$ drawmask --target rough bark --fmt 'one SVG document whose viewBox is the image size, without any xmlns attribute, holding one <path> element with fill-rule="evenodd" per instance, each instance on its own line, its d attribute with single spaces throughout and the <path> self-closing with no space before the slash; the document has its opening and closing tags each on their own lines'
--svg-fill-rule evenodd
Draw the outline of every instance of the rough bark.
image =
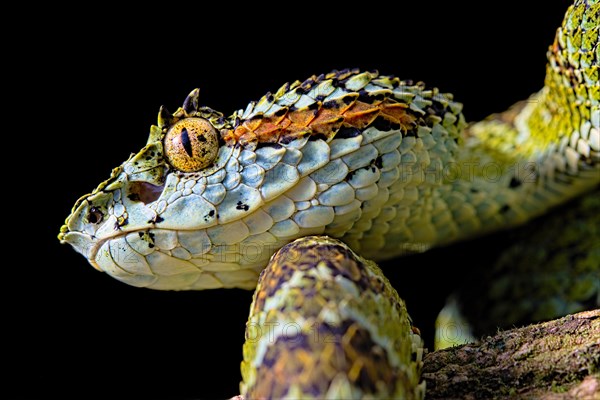
<svg viewBox="0 0 600 400">
<path fill-rule="evenodd" d="M 430 353 L 424 358 L 423 379 L 427 382 L 426 399 L 600 399 L 600 309 L 571 315 L 548 322 L 501 332 L 492 337 L 487 337 L 476 343 Z"/>
</svg>

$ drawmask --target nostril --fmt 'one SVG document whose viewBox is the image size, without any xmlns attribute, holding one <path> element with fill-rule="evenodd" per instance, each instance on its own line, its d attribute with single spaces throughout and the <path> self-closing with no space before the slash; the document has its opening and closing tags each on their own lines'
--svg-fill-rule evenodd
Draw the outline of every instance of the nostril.
<svg viewBox="0 0 600 400">
<path fill-rule="evenodd" d="M 127 196 L 131 201 L 140 201 L 146 204 L 156 201 L 160 196 L 164 189 L 164 185 L 160 186 L 157 186 L 147 182 L 137 181 L 139 182 L 130 182 L 129 188 L 128 190 L 129 192 Z"/>
</svg>

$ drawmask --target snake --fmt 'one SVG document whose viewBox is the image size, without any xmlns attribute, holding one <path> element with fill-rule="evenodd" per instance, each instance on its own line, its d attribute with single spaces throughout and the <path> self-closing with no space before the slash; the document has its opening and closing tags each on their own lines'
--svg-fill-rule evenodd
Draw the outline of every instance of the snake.
<svg viewBox="0 0 600 400">
<path fill-rule="evenodd" d="M 454 96 L 422 83 L 358 69 L 337 70 L 285 85 L 227 116 L 199 103 L 200 91 L 195 88 L 173 114 L 162 106 L 144 147 L 112 171 L 109 178 L 76 202 L 57 237 L 83 255 L 92 266 L 131 286 L 162 290 L 196 290 L 226 288 L 255 289 L 244 349 L 241 390 L 247 397 L 284 397 L 347 398 L 374 397 L 423 398 L 425 390 L 419 376 L 423 347 L 404 304 L 374 262 L 445 246 L 521 225 L 597 188 L 600 182 L 600 117 L 599 50 L 600 1 L 574 0 L 550 47 L 544 88 L 507 110 L 475 123 L 467 123 Z"/>
</svg>

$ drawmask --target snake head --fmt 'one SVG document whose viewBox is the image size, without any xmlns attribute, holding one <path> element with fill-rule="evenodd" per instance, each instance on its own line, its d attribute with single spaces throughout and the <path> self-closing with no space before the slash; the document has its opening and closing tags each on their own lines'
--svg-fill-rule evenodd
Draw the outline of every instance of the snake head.
<svg viewBox="0 0 600 400">
<path fill-rule="evenodd" d="M 432 240 L 432 224 L 411 231 L 398 224 L 394 232 L 398 240 L 385 239 L 396 211 L 384 205 L 421 208 L 416 188 L 401 186 L 421 179 L 428 162 L 442 165 L 452 161 L 464 120 L 460 112 L 461 106 L 435 89 L 430 90 L 423 84 L 356 70 L 341 70 L 286 84 L 226 118 L 220 113 L 198 104 L 198 90 L 193 91 L 173 115 L 162 107 L 145 147 L 114 170 L 109 179 L 76 203 L 59 235 L 60 241 L 73 245 L 93 266 L 129 284 L 157 289 L 202 289 L 228 287 L 254 288 L 259 274 L 277 250 L 298 237 L 325 234 L 343 239 L 352 248 L 370 257 L 392 256 L 412 246 L 420 250 Z M 408 245 L 398 249 L 396 241 Z M 406 158 L 407 167 L 399 165 Z"/>
<path fill-rule="evenodd" d="M 205 230 L 227 221 L 226 214 L 219 222 L 217 205 L 224 200 L 226 188 L 222 185 L 228 174 L 226 170 L 235 152 L 234 146 L 227 146 L 220 138 L 219 131 L 227 127 L 227 122 L 221 114 L 207 107 L 198 106 L 198 90 L 193 90 L 182 105 L 173 115 L 163 108 L 159 111 L 158 124 L 151 127 L 147 144 L 138 152 L 112 171 L 109 179 L 99 185 L 92 193 L 82 196 L 75 204 L 58 235 L 60 241 L 71 245 L 97 269 L 108 273 L 117 279 L 136 286 L 149 286 L 162 289 L 189 288 L 188 281 L 202 281 L 197 286 L 208 287 L 223 287 L 223 283 L 210 275 L 203 274 L 202 268 L 189 261 L 195 254 L 195 263 L 204 265 L 211 261 L 211 257 L 201 257 L 212 248 Z M 237 209 L 238 214 L 248 208 L 244 206 Z M 253 272 L 251 280 L 255 281 L 257 275 Z M 243 198 L 236 198 L 237 203 Z"/>
<path fill-rule="evenodd" d="M 312 233 L 322 233 L 327 222 L 333 219 L 333 207 L 316 207 L 298 215 L 298 224 L 290 219 L 297 209 L 292 199 L 282 195 L 299 184 L 301 173 L 309 174 L 328 163 L 330 150 L 325 141 L 300 138 L 287 146 L 272 142 L 259 146 L 244 139 L 233 140 L 243 121 L 240 110 L 228 119 L 218 112 L 198 104 L 198 90 L 193 90 L 181 107 L 171 114 L 164 108 L 160 108 L 157 125 L 151 127 L 147 145 L 111 172 L 111 176 L 91 193 L 83 196 L 77 201 L 57 236 L 61 242 L 70 244 L 97 269 L 133 286 L 170 290 L 202 289 L 228 287 L 253 288 L 261 271 L 275 251 L 293 239 Z M 315 182 L 308 181 L 296 191 L 295 197 L 310 206 L 316 190 Z M 325 172 L 322 181 L 331 172 L 341 179 L 349 172 L 345 169 Z"/>
</svg>

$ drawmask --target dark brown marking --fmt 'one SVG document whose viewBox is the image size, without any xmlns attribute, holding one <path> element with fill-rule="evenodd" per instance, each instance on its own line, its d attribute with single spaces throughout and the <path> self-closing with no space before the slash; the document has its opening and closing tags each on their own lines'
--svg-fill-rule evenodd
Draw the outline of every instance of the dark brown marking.
<svg viewBox="0 0 600 400">
<path fill-rule="evenodd" d="M 236 209 L 246 211 L 250 210 L 248 205 L 243 203 L 242 201 L 238 201 L 236 207 Z"/>
</svg>

